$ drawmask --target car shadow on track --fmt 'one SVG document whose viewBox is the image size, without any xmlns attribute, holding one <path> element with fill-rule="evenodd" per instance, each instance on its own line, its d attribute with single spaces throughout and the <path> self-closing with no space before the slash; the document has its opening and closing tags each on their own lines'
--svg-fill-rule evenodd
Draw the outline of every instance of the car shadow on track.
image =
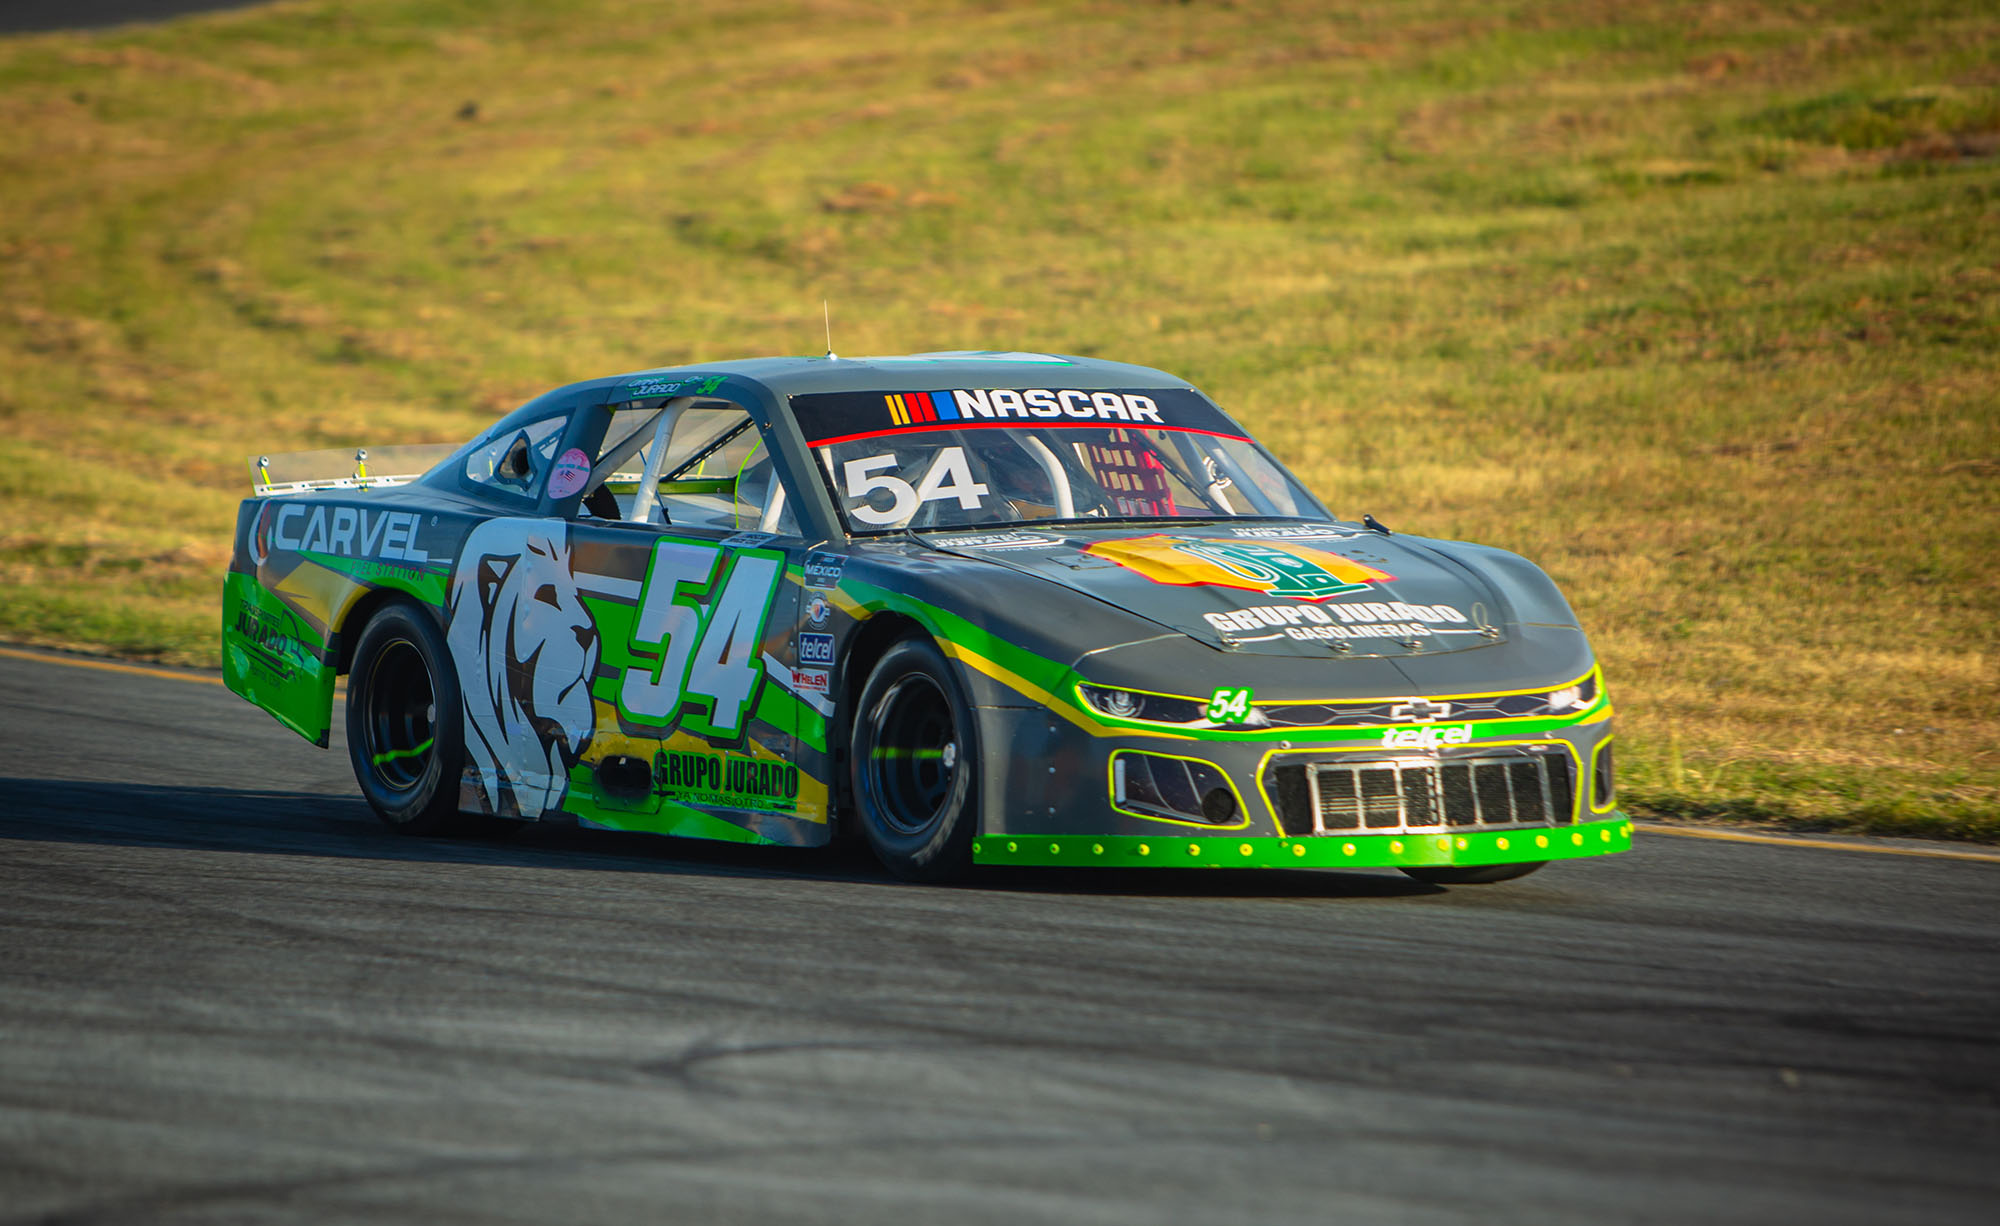
<svg viewBox="0 0 2000 1226">
<path fill-rule="evenodd" d="M 387 830 L 359 797 L 313 792 L 22 778 L 0 778 L 8 814 L 0 820 L 0 839 L 47 843 L 79 843 L 217 852 L 710 876 L 745 876 L 843 881 L 917 889 L 893 878 L 858 844 L 812 849 L 761 847 L 529 822 L 504 837 L 411 838 Z M 1399 875 L 1287 870 L 1108 870 L 981 868 L 957 888 L 1012 893 L 1154 897 L 1223 897 L 1348 899 L 1405 898 L 1445 892 Z"/>
</svg>

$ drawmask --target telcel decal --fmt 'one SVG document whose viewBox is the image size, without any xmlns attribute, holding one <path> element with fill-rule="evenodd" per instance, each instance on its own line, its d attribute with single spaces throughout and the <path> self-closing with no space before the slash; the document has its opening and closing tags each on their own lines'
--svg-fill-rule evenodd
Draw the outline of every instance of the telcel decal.
<svg viewBox="0 0 2000 1226">
<path fill-rule="evenodd" d="M 260 564 L 272 547 L 284 550 L 417 563 L 429 562 L 428 552 L 416 546 L 419 520 L 417 513 L 295 504 L 268 504 L 260 511 L 251 531 L 250 554 Z"/>
<path fill-rule="evenodd" d="M 1118 563 L 1159 584 L 1181 586 L 1219 586 L 1314 602 L 1367 589 L 1369 584 L 1390 581 L 1395 577 L 1378 569 L 1329 552 L 1287 542 L 1216 541 L 1157 535 L 1095 543 L 1086 552 Z"/>
<path fill-rule="evenodd" d="M 1383 748 L 1433 750 L 1441 747 L 1468 743 L 1472 737 L 1472 724 L 1464 724 L 1449 728 L 1425 727 L 1401 729 L 1391 728 L 1384 731 L 1381 741 Z"/>
</svg>

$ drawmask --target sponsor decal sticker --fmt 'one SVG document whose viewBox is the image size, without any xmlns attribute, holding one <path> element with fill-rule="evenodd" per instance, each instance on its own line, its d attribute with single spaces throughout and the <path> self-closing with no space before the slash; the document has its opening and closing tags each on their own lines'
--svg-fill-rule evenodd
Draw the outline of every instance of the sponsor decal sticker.
<svg viewBox="0 0 2000 1226">
<path fill-rule="evenodd" d="M 1184 387 L 1124 390 L 1036 387 L 1032 388 L 981 388 L 926 391 L 847 393 L 810 393 L 791 398 L 796 416 L 810 443 L 816 446 L 847 439 L 925 429 L 961 430 L 976 427 L 1031 427 L 1086 426 L 1107 429 L 1182 429 L 1240 438 L 1244 434 L 1200 394 Z"/>
<path fill-rule="evenodd" d="M 267 501 L 259 510 L 251 525 L 246 543 L 248 555 L 254 565 L 261 566 L 269 556 L 274 519 L 279 504 Z"/>
<path fill-rule="evenodd" d="M 280 682 L 289 682 L 316 664 L 315 656 L 298 635 L 298 618 L 287 610 L 282 618 L 274 611 L 245 604 L 237 607 L 233 629 L 236 635 L 257 650 L 256 661 Z"/>
<path fill-rule="evenodd" d="M 815 552 L 808 555 L 803 566 L 803 577 L 807 588 L 827 590 L 837 587 L 843 572 L 846 559 L 843 555 Z"/>
<path fill-rule="evenodd" d="M 1263 526 L 1244 526 L 1229 528 L 1230 533 L 1237 538 L 1260 540 L 1285 539 L 1317 540 L 1322 539 L 1328 540 L 1351 539 L 1365 533 L 1332 525 L 1269 525 Z"/>
<path fill-rule="evenodd" d="M 725 546 L 740 548 L 754 548 L 761 547 L 776 539 L 775 534 L 750 531 L 741 531 L 724 538 L 720 543 Z"/>
<path fill-rule="evenodd" d="M 582 488 L 589 476 L 591 466 L 588 457 L 581 449 L 571 448 L 563 453 L 558 459 L 550 474 L 547 487 L 548 495 L 551 499 L 563 499 L 575 494 Z"/>
<path fill-rule="evenodd" d="M 948 538 L 941 543 L 953 549 L 1005 550 L 1061 546 L 1064 538 L 1046 534 L 1018 531 L 1002 532 L 978 534 Z"/>
<path fill-rule="evenodd" d="M 1164 426 L 1157 401 L 1146 394 L 1035 388 L 1031 389 L 987 389 L 887 394 L 883 397 L 893 423 L 904 426 L 956 421 L 1054 419 L 1062 418 L 1128 424 Z"/>
<path fill-rule="evenodd" d="M 1283 542 L 1219 541 L 1158 535 L 1096 543 L 1084 552 L 1116 562 L 1162 585 L 1225 587 L 1316 603 L 1366 589 L 1371 584 L 1393 580 L 1393 575 L 1335 553 Z"/>
<path fill-rule="evenodd" d="M 832 607 L 829 601 L 823 596 L 815 595 L 808 603 L 806 611 L 810 623 L 815 626 L 824 626 L 831 615 Z"/>
<path fill-rule="evenodd" d="M 416 546 L 419 518 L 416 513 L 349 507 L 291 503 L 277 507 L 271 517 L 266 554 L 270 547 L 292 551 L 415 563 L 429 562 L 428 552 Z M 257 541 L 264 539 L 264 513 L 260 512 L 253 540 L 253 557 L 257 556 Z"/>
<path fill-rule="evenodd" d="M 1247 720 L 1253 699 L 1251 689 L 1247 687 L 1239 688 L 1223 687 L 1215 690 L 1205 710 L 1209 720 L 1216 723 L 1238 723 Z"/>
<path fill-rule="evenodd" d="M 702 378 L 660 379 L 650 379 L 627 385 L 623 390 L 626 397 L 635 399 L 684 394 L 711 394 L 718 390 L 727 376 L 715 375 Z"/>
<path fill-rule="evenodd" d="M 758 810 L 791 811 L 797 807 L 802 772 L 795 763 L 735 753 L 661 750 L 654 755 L 653 786 L 660 795 L 693 805 Z"/>
<path fill-rule="evenodd" d="M 629 638 L 629 652 L 637 663 L 625 670 L 618 693 L 619 711 L 635 723 L 668 727 L 677 725 L 699 734 L 734 738 L 742 733 L 765 677 L 756 655 L 783 570 L 782 554 L 766 550 L 725 551 L 715 544 L 669 539 L 656 543 L 638 600 Z"/>
<path fill-rule="evenodd" d="M 813 670 L 795 670 L 794 679 L 796 687 L 800 690 L 815 693 L 824 694 L 828 692 L 830 674 L 827 670 L 817 669 Z"/>
<path fill-rule="evenodd" d="M 1387 638 L 1401 639 L 1459 632 L 1477 633 L 1466 614 L 1451 605 L 1425 605 L 1397 602 L 1355 602 L 1326 605 L 1306 604 L 1254 607 L 1202 614 L 1205 620 L 1224 637 L 1266 639 L 1284 637 L 1299 641 Z"/>
<path fill-rule="evenodd" d="M 1472 736 L 1472 724 L 1463 724 L 1455 727 L 1441 728 L 1431 726 L 1403 729 L 1390 728 L 1384 731 L 1381 741 L 1383 748 L 1436 750 L 1441 747 L 1468 743 Z"/>
<path fill-rule="evenodd" d="M 831 634 L 806 632 L 797 636 L 798 661 L 801 665 L 830 667 L 834 662 L 834 639 Z"/>
</svg>

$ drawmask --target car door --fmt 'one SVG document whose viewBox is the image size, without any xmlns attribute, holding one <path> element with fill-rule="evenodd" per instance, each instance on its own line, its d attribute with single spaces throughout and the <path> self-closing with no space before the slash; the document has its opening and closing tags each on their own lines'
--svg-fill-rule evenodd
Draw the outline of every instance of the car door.
<svg viewBox="0 0 2000 1226">
<path fill-rule="evenodd" d="M 773 473 L 763 435 L 743 408 L 723 399 L 687 399 L 617 411 L 592 476 L 612 494 L 585 496 L 586 509 L 569 523 L 574 579 L 599 652 L 591 683 L 594 725 L 572 771 L 566 810 L 587 824 L 696 837 L 812 846 L 826 839 L 827 793 L 812 744 L 824 745 L 824 693 L 803 688 L 794 659 L 805 542 L 784 510 L 784 485 Z M 652 437 L 634 445 L 630 429 L 651 430 Z"/>
</svg>

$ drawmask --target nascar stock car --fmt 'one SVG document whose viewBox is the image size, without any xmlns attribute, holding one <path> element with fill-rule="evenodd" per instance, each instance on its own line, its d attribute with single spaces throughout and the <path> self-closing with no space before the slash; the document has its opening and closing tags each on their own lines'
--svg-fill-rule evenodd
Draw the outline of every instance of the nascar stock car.
<svg viewBox="0 0 2000 1226">
<path fill-rule="evenodd" d="M 888 358 L 770 358 L 655 370 L 575 383 L 535 398 L 462 446 L 258 457 L 237 526 L 221 628 L 227 685 L 309 740 L 328 745 L 337 676 L 346 674 L 346 737 L 362 793 L 389 826 L 422 835 L 482 821 L 544 821 L 752 843 L 811 847 L 857 827 L 889 870 L 907 879 L 946 880 L 973 865 L 1391 867 L 1437 883 L 1516 878 L 1552 860 L 1626 851 L 1632 827 L 1614 807 L 1610 702 L 1578 618 L 1542 571 L 1510 552 L 1338 521 L 1226 413 L 1185 381 L 1152 369 L 1084 358 L 1012 353 L 936 353 Z"/>
</svg>

